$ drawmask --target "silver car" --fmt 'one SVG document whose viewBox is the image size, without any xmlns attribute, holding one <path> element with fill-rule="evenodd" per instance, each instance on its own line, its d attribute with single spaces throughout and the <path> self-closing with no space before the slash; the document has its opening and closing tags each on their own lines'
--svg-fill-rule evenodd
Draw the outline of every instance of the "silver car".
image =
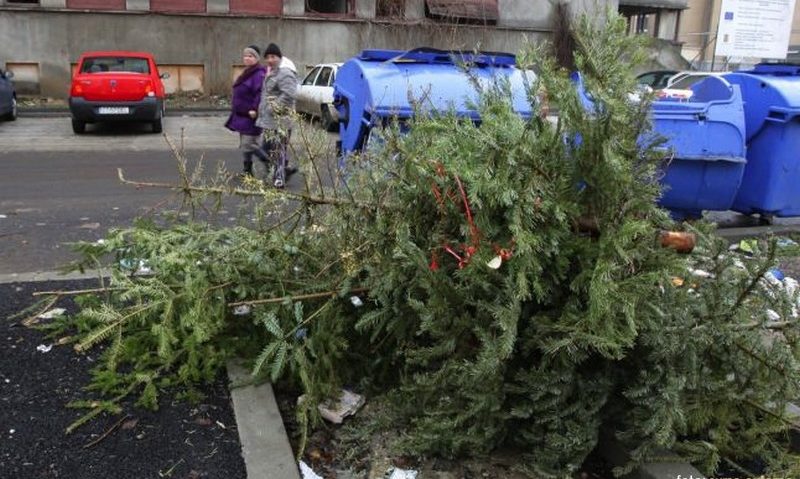
<svg viewBox="0 0 800 479">
<path fill-rule="evenodd" d="M 336 74 L 342 63 L 327 63 L 317 65 L 306 75 L 299 86 L 296 101 L 296 110 L 301 113 L 320 118 L 321 127 L 329 131 L 338 131 L 338 114 L 336 109 L 333 105 L 333 86 Z"/>
<path fill-rule="evenodd" d="M 0 70 L 0 119 L 12 121 L 17 118 L 17 100 L 15 88 L 11 80 L 13 72 Z"/>
</svg>

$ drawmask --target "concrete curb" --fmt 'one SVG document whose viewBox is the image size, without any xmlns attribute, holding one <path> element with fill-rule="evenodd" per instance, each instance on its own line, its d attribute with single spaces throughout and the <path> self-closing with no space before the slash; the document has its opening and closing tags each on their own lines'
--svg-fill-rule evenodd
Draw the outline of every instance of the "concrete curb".
<svg viewBox="0 0 800 479">
<path fill-rule="evenodd" d="M 736 243 L 744 239 L 763 236 L 769 234 L 777 236 L 783 236 L 800 231 L 800 225 L 786 224 L 788 225 L 772 225 L 728 228 L 718 228 L 717 234 L 732 243 Z"/>
<path fill-rule="evenodd" d="M 248 478 L 253 479 L 300 479 L 297 462 L 294 457 L 277 404 L 271 384 L 265 384 L 236 387 L 231 386 L 230 391 Z M 247 370 L 232 360 L 227 365 L 229 379 L 232 385 L 248 381 L 251 376 Z"/>
<path fill-rule="evenodd" d="M 89 279 L 95 279 L 99 277 L 106 277 L 110 276 L 109 272 L 104 270 L 88 270 L 83 273 L 78 272 L 74 272 L 66 274 L 58 271 L 48 271 L 38 272 L 18 273 L 0 274 L 0 284 L 23 282 L 61 281 L 65 281 Z"/>
</svg>

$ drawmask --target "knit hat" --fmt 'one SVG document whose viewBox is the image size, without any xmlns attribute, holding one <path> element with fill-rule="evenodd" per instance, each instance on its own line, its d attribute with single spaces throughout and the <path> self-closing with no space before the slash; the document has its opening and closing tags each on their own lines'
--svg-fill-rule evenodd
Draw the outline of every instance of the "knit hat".
<svg viewBox="0 0 800 479">
<path fill-rule="evenodd" d="M 256 58 L 260 58 L 261 56 L 260 49 L 258 46 L 254 45 L 249 45 L 251 46 L 246 47 L 243 52 L 244 54 L 248 54 Z"/>
<path fill-rule="evenodd" d="M 265 57 L 271 54 L 282 58 L 282 54 L 281 51 L 277 45 L 273 43 L 270 43 L 267 47 L 264 53 L 264 57 Z"/>
</svg>

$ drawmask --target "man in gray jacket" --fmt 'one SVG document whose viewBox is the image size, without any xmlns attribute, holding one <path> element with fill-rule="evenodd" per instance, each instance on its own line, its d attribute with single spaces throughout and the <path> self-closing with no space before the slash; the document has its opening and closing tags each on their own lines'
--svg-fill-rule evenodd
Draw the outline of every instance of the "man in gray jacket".
<svg viewBox="0 0 800 479">
<path fill-rule="evenodd" d="M 287 167 L 288 159 L 288 145 L 292 127 L 292 117 L 298 85 L 295 65 L 288 59 L 284 58 L 278 46 L 272 43 L 266 49 L 264 55 L 269 68 L 269 72 L 264 80 L 256 125 L 264 129 L 264 142 L 263 147 L 274 167 L 272 180 L 275 188 L 284 188 L 287 180 L 287 173 L 292 175 L 296 170 Z"/>
</svg>

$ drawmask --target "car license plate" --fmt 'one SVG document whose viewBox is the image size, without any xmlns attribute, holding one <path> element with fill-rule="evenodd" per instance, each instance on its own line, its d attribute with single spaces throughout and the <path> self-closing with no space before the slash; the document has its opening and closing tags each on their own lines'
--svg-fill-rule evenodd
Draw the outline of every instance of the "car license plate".
<svg viewBox="0 0 800 479">
<path fill-rule="evenodd" d="M 100 115 L 101 114 L 115 115 L 124 114 L 129 114 L 129 107 L 99 107 L 98 111 Z"/>
</svg>

